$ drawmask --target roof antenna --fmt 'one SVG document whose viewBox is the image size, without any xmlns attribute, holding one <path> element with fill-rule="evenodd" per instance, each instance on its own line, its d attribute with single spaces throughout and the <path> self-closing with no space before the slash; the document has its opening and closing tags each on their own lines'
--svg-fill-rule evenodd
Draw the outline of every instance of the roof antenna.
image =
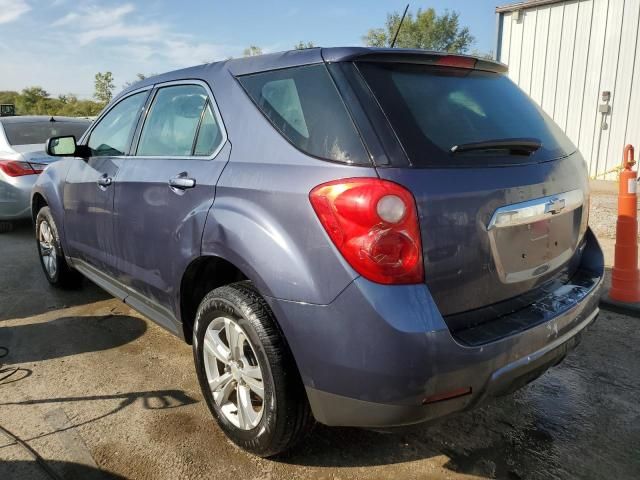
<svg viewBox="0 0 640 480">
<path fill-rule="evenodd" d="M 390 48 L 394 48 L 398 35 L 406 15 L 409 7 L 409 4 L 407 4 L 396 31 L 392 42 L 391 43 Z"/>
</svg>

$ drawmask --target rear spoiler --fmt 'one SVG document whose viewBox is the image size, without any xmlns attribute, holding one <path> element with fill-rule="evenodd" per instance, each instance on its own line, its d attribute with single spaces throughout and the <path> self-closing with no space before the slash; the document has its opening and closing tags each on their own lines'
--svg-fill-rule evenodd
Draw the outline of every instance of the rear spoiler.
<svg viewBox="0 0 640 480">
<path fill-rule="evenodd" d="M 309 49 L 288 51 L 229 60 L 225 62 L 232 75 L 239 76 L 272 70 L 313 64 L 356 61 L 409 63 L 431 65 L 437 65 L 494 72 L 502 74 L 508 72 L 508 67 L 501 63 L 487 59 L 470 56 L 416 49 L 356 47 L 341 47 L 323 48 L 317 47 Z"/>
<path fill-rule="evenodd" d="M 322 50 L 323 59 L 327 62 L 354 61 L 422 64 L 428 65 L 488 71 L 503 74 L 508 72 L 508 67 L 500 62 L 471 56 L 430 51 L 425 50 L 380 48 L 375 49 L 367 48 L 327 48 Z"/>
</svg>

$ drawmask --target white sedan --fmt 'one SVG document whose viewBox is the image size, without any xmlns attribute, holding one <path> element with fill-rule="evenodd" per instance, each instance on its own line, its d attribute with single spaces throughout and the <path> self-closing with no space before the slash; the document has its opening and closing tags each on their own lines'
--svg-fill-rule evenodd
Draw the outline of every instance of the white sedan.
<svg viewBox="0 0 640 480">
<path fill-rule="evenodd" d="M 12 229 L 12 221 L 30 217 L 30 195 L 31 189 L 38 175 L 50 163 L 57 159 L 45 153 L 44 148 L 46 140 L 53 136 L 74 135 L 78 140 L 90 124 L 90 120 L 65 117 L 37 116 L 10 116 L 0 118 L 0 233 Z"/>
</svg>

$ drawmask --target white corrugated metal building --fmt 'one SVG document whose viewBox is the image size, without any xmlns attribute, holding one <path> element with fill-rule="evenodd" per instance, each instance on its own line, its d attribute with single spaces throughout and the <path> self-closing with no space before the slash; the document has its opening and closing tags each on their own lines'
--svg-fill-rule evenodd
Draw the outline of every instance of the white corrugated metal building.
<svg viewBox="0 0 640 480">
<path fill-rule="evenodd" d="M 496 8 L 497 28 L 496 59 L 509 66 L 509 76 L 553 118 L 582 152 L 589 166 L 591 176 L 615 180 L 615 169 L 620 163 L 624 144 L 631 143 L 640 149 L 640 52 L 638 48 L 640 20 L 640 0 L 531 0 Z"/>
</svg>

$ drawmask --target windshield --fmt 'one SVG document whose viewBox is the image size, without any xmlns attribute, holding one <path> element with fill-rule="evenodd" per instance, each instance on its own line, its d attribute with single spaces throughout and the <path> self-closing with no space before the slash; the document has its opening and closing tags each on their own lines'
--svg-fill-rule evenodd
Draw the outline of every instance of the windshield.
<svg viewBox="0 0 640 480">
<path fill-rule="evenodd" d="M 46 121 L 44 122 L 29 122 L 7 123 L 3 124 L 5 134 L 10 145 L 44 144 L 49 137 L 60 136 L 74 135 L 78 141 L 91 122 L 80 122 Z"/>
<path fill-rule="evenodd" d="M 362 63 L 358 64 L 359 69 L 380 103 L 397 135 L 414 165 L 432 165 L 467 163 L 477 164 L 504 163 L 526 163 L 549 160 L 570 154 L 576 149 L 553 121 L 540 109 L 510 80 L 502 74 L 482 71 L 395 63 Z M 511 155 L 508 150 L 476 149 L 455 155 L 451 154 L 452 147 L 491 141 L 523 138 L 538 140 L 542 147 L 530 155 Z"/>
</svg>

